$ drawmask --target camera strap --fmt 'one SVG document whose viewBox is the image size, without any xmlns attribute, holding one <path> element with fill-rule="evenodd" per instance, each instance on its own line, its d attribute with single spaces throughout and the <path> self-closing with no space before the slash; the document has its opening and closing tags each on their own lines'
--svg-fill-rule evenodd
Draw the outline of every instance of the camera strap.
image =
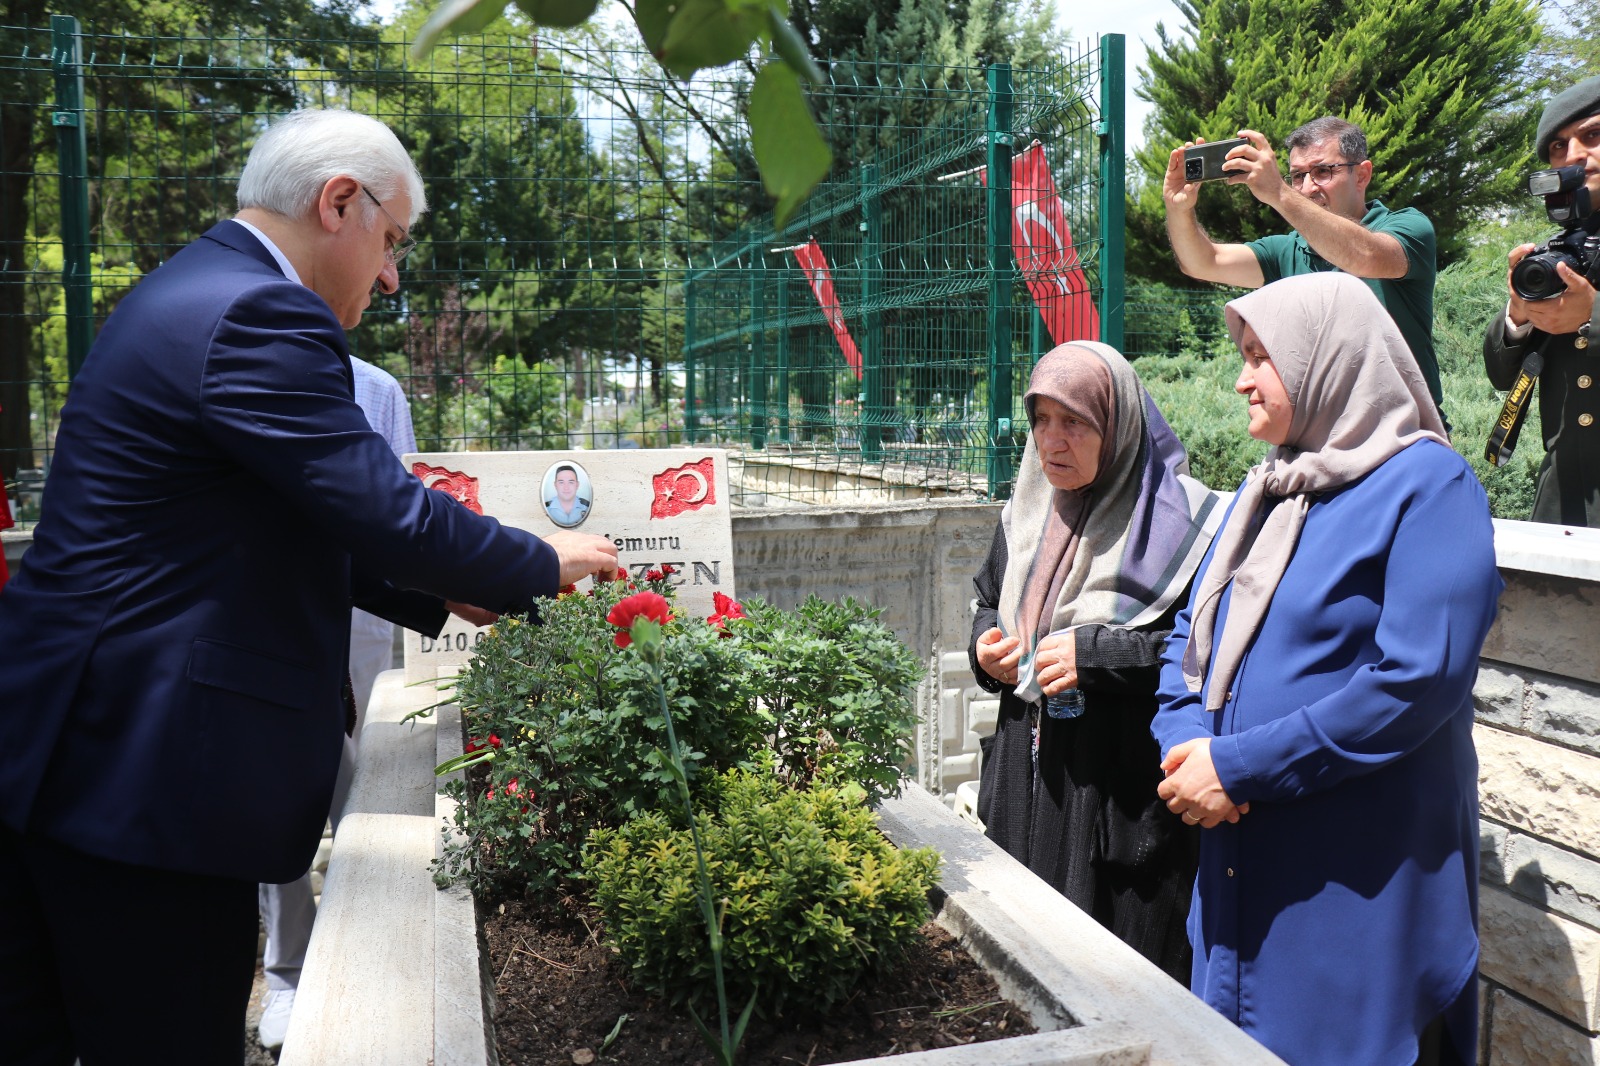
<svg viewBox="0 0 1600 1066">
<path fill-rule="evenodd" d="M 1532 399 L 1535 385 L 1543 367 L 1544 342 L 1524 358 L 1513 386 L 1508 393 L 1502 409 L 1494 424 L 1485 449 L 1485 459 L 1496 467 L 1503 467 L 1508 463 L 1516 445 Z"/>
</svg>

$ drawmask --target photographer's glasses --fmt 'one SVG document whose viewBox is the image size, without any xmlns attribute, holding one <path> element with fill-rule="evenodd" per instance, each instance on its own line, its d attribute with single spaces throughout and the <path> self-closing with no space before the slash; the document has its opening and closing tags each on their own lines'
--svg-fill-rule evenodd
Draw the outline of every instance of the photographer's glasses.
<svg viewBox="0 0 1600 1066">
<path fill-rule="evenodd" d="M 1331 182 L 1339 169 L 1358 166 L 1360 162 L 1344 162 L 1336 164 L 1316 164 L 1306 170 L 1300 171 L 1291 170 L 1287 176 L 1288 185 L 1297 189 L 1308 176 L 1316 186 L 1322 187 Z"/>
<path fill-rule="evenodd" d="M 386 255 L 389 262 L 397 266 L 417 246 L 414 238 L 410 237 L 407 227 L 400 224 L 375 195 L 364 184 L 360 187 L 372 201 L 395 226 L 400 230 L 402 235 L 400 239 L 386 249 Z"/>
</svg>

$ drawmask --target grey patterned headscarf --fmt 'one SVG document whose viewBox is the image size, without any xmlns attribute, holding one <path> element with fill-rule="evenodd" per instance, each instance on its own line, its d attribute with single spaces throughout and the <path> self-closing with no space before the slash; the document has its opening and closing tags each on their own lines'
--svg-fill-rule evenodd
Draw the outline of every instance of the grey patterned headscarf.
<svg viewBox="0 0 1600 1066">
<path fill-rule="evenodd" d="M 1002 632 L 1021 639 L 1023 650 L 1015 693 L 1027 702 L 1042 696 L 1035 674 L 1035 652 L 1042 637 L 1092 623 L 1132 628 L 1156 621 L 1184 591 L 1221 519 L 1216 494 L 1188 475 L 1187 455 L 1130 366 L 1116 350 L 1097 342 L 1074 341 L 1048 352 L 1036 365 L 1025 400 L 1031 420 L 1037 397 L 1051 397 L 1100 432 L 1103 440 L 1098 472 L 1092 484 L 1078 491 L 1057 490 L 1047 481 L 1030 433 L 1013 496 L 1001 514 L 1008 554 L 998 613 Z"/>
</svg>

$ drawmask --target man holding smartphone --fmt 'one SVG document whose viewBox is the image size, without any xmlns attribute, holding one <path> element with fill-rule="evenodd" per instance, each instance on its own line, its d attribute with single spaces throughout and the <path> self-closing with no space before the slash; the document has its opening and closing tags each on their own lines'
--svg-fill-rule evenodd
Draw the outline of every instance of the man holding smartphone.
<svg viewBox="0 0 1600 1066">
<path fill-rule="evenodd" d="M 1289 174 L 1285 182 L 1267 137 L 1254 130 L 1238 131 L 1243 142 L 1229 151 L 1221 168 L 1228 184 L 1245 184 L 1256 198 L 1277 212 L 1293 228 L 1289 234 L 1274 234 L 1246 244 L 1214 243 L 1200 224 L 1195 211 L 1201 183 L 1185 180 L 1185 145 L 1171 152 L 1162 193 L 1167 206 L 1167 229 L 1180 269 L 1189 277 L 1253 290 L 1283 277 L 1337 269 L 1366 280 L 1395 321 L 1422 370 L 1436 405 L 1443 398 L 1432 336 L 1434 282 L 1436 275 L 1436 238 L 1431 220 L 1414 208 L 1391 209 L 1365 195 L 1373 174 L 1365 136 L 1359 126 L 1329 115 L 1300 126 L 1288 136 Z"/>
</svg>

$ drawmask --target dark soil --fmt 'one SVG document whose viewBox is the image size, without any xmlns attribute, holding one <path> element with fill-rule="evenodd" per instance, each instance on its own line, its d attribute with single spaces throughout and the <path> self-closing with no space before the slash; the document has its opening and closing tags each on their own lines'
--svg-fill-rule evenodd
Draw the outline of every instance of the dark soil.
<svg viewBox="0 0 1600 1066">
<path fill-rule="evenodd" d="M 623 965 L 599 937 L 599 919 L 573 904 L 510 904 L 487 912 L 484 923 L 494 981 L 497 1053 L 503 1066 L 581 1066 L 587 1063 L 626 1063 L 633 1066 L 712 1066 L 714 1061 L 686 1011 L 626 987 Z M 739 1062 L 812 1066 L 979 1042 L 1034 1032 L 1024 1013 L 1000 997 L 992 978 L 945 930 L 930 922 L 909 958 L 891 974 L 821 1017 L 753 1018 L 738 1056 Z"/>
</svg>

